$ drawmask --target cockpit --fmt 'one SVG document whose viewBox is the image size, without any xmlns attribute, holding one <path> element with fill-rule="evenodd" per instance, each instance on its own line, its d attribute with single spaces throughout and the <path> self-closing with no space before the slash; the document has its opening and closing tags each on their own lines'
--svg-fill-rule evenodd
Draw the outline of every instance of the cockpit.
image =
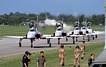
<svg viewBox="0 0 106 67">
<path fill-rule="evenodd" d="M 35 31 L 35 29 L 33 28 L 31 28 L 30 31 L 31 32 Z"/>
<path fill-rule="evenodd" d="M 81 25 L 86 27 L 87 23 L 88 22 L 83 21 L 81 24 L 83 24 Z"/>
<path fill-rule="evenodd" d="M 84 27 L 82 27 L 82 29 L 87 29 Z"/>
<path fill-rule="evenodd" d="M 57 22 L 56 25 L 56 29 L 58 30 L 62 30 L 63 28 L 63 23 L 61 22 Z"/>
<path fill-rule="evenodd" d="M 79 30 L 79 27 L 75 27 L 75 30 Z"/>
<path fill-rule="evenodd" d="M 90 25 L 88 28 L 89 29 L 91 29 Z"/>
<path fill-rule="evenodd" d="M 32 19 L 29 23 L 29 28 L 36 28 L 37 27 L 37 23 L 33 20 Z"/>
<path fill-rule="evenodd" d="M 74 24 L 75 27 L 78 27 L 79 26 L 79 22 L 77 20 Z"/>
<path fill-rule="evenodd" d="M 91 24 L 93 23 L 89 22 L 87 23 L 87 27 L 91 27 Z"/>
<path fill-rule="evenodd" d="M 57 22 L 56 25 L 56 27 L 60 27 L 59 26 L 63 27 L 63 23 L 61 22 Z"/>
</svg>

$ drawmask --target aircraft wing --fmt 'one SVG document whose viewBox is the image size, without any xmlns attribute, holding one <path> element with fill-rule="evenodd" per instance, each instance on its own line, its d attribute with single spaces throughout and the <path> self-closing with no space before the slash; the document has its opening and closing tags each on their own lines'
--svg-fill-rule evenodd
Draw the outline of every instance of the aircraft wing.
<svg viewBox="0 0 106 67">
<path fill-rule="evenodd" d="M 48 40 L 48 38 L 52 39 L 63 38 L 65 37 L 46 37 Z"/>
<path fill-rule="evenodd" d="M 85 35 L 96 35 L 105 34 L 105 32 L 103 31 L 94 31 L 93 33 L 87 34 Z"/>
<path fill-rule="evenodd" d="M 86 35 L 76 35 L 72 34 L 74 35 L 70 35 L 70 37 L 81 37 Z"/>
<path fill-rule="evenodd" d="M 51 35 L 44 35 L 41 37 L 51 37 Z"/>
<path fill-rule="evenodd" d="M 19 39 L 20 38 L 24 38 L 26 36 L 5 36 L 3 37 L 10 38 L 14 38 Z"/>
<path fill-rule="evenodd" d="M 42 38 L 45 39 L 50 39 L 48 38 L 52 39 L 63 38 L 65 37 L 59 37 L 48 35 L 43 35 Z"/>
<path fill-rule="evenodd" d="M 94 31 L 93 33 L 87 34 L 85 35 L 98 35 L 105 34 L 105 32 L 103 31 Z"/>
<path fill-rule="evenodd" d="M 7 38 L 12 38 L 16 39 L 25 38 L 27 36 L 3 36 Z M 44 35 L 40 38 L 43 39 L 45 39 L 49 37 L 51 37 L 51 35 Z"/>
<path fill-rule="evenodd" d="M 94 34 L 98 34 L 96 35 L 105 34 L 105 31 L 94 31 L 93 35 Z"/>
</svg>

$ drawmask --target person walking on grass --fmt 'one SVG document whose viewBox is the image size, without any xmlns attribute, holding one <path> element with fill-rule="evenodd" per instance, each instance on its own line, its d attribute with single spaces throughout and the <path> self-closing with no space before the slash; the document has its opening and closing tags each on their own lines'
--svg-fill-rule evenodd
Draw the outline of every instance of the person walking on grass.
<svg viewBox="0 0 106 67">
<path fill-rule="evenodd" d="M 22 60 L 23 66 L 24 67 L 28 67 L 28 65 L 30 62 L 30 57 L 31 53 L 27 51 L 26 51 L 24 55 Z"/>
<path fill-rule="evenodd" d="M 74 67 L 76 67 L 76 66 L 78 62 L 78 67 L 80 67 L 80 47 L 78 46 L 76 46 L 76 49 L 74 51 Z"/>
<path fill-rule="evenodd" d="M 64 45 L 61 45 L 59 48 L 59 59 L 60 67 L 64 66 L 64 60 L 66 56 L 65 49 L 64 50 Z"/>
<path fill-rule="evenodd" d="M 44 54 L 44 52 L 42 50 L 40 53 L 40 56 L 37 57 L 37 67 L 46 67 L 46 60 Z"/>
<path fill-rule="evenodd" d="M 85 41 L 83 41 L 83 44 L 82 42 L 80 46 L 81 54 L 81 59 L 83 59 L 85 54 Z"/>
</svg>

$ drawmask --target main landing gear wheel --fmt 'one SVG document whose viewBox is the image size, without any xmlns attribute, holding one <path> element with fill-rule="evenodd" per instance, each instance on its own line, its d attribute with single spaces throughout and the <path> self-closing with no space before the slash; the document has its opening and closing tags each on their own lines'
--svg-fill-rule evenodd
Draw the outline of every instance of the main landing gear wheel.
<svg viewBox="0 0 106 67">
<path fill-rule="evenodd" d="M 31 48 L 33 48 L 33 44 L 31 44 Z"/>
<path fill-rule="evenodd" d="M 50 39 L 47 39 L 47 44 L 50 44 Z"/>
<path fill-rule="evenodd" d="M 76 43 L 78 41 L 78 37 L 76 37 Z"/>
<path fill-rule="evenodd" d="M 73 44 L 75 44 L 75 37 L 73 37 Z"/>
<path fill-rule="evenodd" d="M 97 38 L 97 35 L 95 35 L 95 38 Z"/>
<path fill-rule="evenodd" d="M 60 38 L 58 38 L 58 44 L 60 44 Z"/>
<path fill-rule="evenodd" d="M 21 43 L 19 43 L 19 47 L 21 47 Z"/>
<path fill-rule="evenodd" d="M 49 43 L 49 47 L 51 47 L 51 43 Z"/>
<path fill-rule="evenodd" d="M 66 41 L 68 41 L 68 38 L 66 38 Z"/>
<path fill-rule="evenodd" d="M 83 40 L 85 40 L 85 36 L 83 36 Z"/>
<path fill-rule="evenodd" d="M 88 43 L 90 41 L 90 37 L 88 35 Z"/>
<path fill-rule="evenodd" d="M 92 39 L 94 40 L 95 39 L 93 35 Z"/>
<path fill-rule="evenodd" d="M 47 45 L 48 43 L 50 48 L 51 47 L 50 38 L 47 39 Z"/>
</svg>

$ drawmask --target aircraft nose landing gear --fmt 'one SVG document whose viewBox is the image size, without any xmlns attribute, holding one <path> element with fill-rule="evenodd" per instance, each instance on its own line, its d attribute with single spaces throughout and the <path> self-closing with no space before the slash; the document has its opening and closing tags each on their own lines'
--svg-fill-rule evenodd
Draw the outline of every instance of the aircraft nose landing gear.
<svg viewBox="0 0 106 67">
<path fill-rule="evenodd" d="M 33 39 L 31 39 L 31 49 L 33 46 Z"/>
</svg>

